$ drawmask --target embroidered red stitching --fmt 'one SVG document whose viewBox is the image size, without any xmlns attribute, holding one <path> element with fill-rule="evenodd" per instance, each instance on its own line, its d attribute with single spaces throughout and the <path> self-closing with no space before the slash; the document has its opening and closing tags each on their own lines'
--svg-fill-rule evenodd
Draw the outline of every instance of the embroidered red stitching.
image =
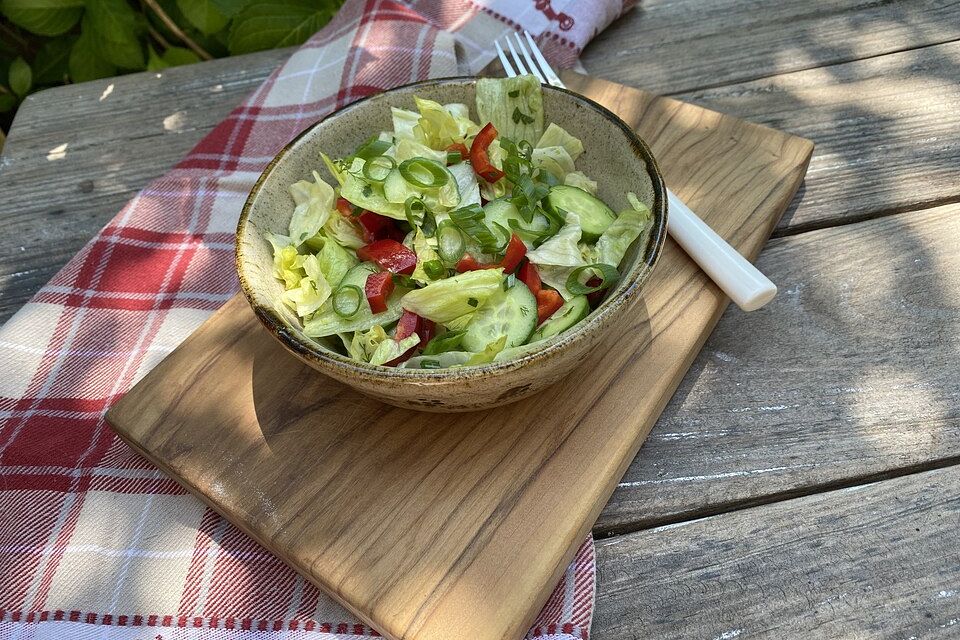
<svg viewBox="0 0 960 640">
<path fill-rule="evenodd" d="M 571 16 L 563 12 L 556 12 L 551 5 L 551 0 L 535 0 L 534 7 L 543 13 L 548 20 L 558 22 L 559 26 L 562 31 L 569 31 L 574 26 L 575 22 Z"/>
</svg>

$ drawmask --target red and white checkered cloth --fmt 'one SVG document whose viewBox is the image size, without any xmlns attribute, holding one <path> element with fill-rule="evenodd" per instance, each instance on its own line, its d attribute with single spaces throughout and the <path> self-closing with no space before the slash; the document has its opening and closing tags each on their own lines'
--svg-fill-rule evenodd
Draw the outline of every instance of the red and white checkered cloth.
<svg viewBox="0 0 960 640">
<path fill-rule="evenodd" d="M 494 56 L 489 48 L 495 39 L 520 26 L 537 35 L 546 55 L 560 67 L 572 65 L 588 40 L 633 4 L 628 0 L 350 0 L 329 25 L 313 37 L 169 173 L 147 186 L 0 331 L 0 639 L 107 638 L 118 640 L 336 638 L 377 635 L 119 441 L 104 423 L 106 409 L 238 290 L 233 264 L 233 233 L 243 201 L 262 168 L 289 139 L 326 114 L 358 98 L 406 82 L 479 70 Z M 593 543 L 586 540 L 530 632 L 531 638 L 587 638 L 592 614 L 595 574 Z"/>
</svg>

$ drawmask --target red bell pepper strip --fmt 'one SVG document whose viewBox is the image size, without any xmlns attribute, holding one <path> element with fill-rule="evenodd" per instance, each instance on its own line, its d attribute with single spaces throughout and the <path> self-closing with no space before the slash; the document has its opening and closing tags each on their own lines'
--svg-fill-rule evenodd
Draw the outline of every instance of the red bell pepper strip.
<svg viewBox="0 0 960 640">
<path fill-rule="evenodd" d="M 453 143 L 446 148 L 446 152 L 454 152 L 459 153 L 462 161 L 469 160 L 470 154 L 466 146 L 462 143 Z"/>
<path fill-rule="evenodd" d="M 497 136 L 497 130 L 491 123 L 487 123 L 480 131 L 474 139 L 470 151 L 470 160 L 476 174 L 480 176 L 490 183 L 496 182 L 505 176 L 504 172 L 496 168 L 490 161 L 488 153 L 488 148 L 491 143 Z"/>
<path fill-rule="evenodd" d="M 528 260 L 523 263 L 518 272 L 518 277 L 528 288 L 535 296 L 542 290 L 542 283 L 537 266 Z"/>
<path fill-rule="evenodd" d="M 511 273 L 517 268 L 521 261 L 525 257 L 526 251 L 526 247 L 522 240 L 515 234 L 512 234 L 503 258 L 499 264 L 504 268 L 504 273 Z"/>
<path fill-rule="evenodd" d="M 395 334 L 395 340 L 400 341 L 416 333 L 421 319 L 417 314 L 408 310 L 404 310 L 397 324 Z"/>
<path fill-rule="evenodd" d="M 563 304 L 563 299 L 557 291 L 552 289 L 542 289 L 536 295 L 537 300 L 538 320 L 538 324 L 542 323 L 556 312 Z"/>
<path fill-rule="evenodd" d="M 587 294 L 588 301 L 591 307 L 594 308 L 599 305 L 607 292 L 607 290 L 600 290 Z M 586 284 L 591 287 L 596 286 L 602 283 L 601 279 L 595 276 L 588 280 Z"/>
<path fill-rule="evenodd" d="M 455 268 L 458 273 L 496 267 L 498 265 L 485 265 L 480 263 L 471 255 L 467 252 L 457 263 Z"/>
<path fill-rule="evenodd" d="M 365 295 L 373 313 L 381 313 L 387 311 L 387 299 L 394 289 L 394 285 L 392 275 L 388 270 L 369 274 L 365 283 Z"/>
<path fill-rule="evenodd" d="M 390 272 L 407 275 L 412 274 L 417 264 L 417 257 L 413 251 L 394 239 L 381 239 L 360 247 L 357 251 L 357 256 L 363 261 L 373 261 L 383 269 Z"/>
<path fill-rule="evenodd" d="M 394 238 L 394 231 L 398 230 L 393 220 L 369 211 L 364 210 L 357 218 L 362 228 L 365 242 L 369 243 L 386 238 Z"/>
<path fill-rule="evenodd" d="M 340 214 L 344 216 L 351 216 L 354 211 L 354 205 L 344 198 L 342 197 L 338 197 L 336 203 L 336 207 Z"/>
<path fill-rule="evenodd" d="M 431 320 L 421 317 L 417 330 L 417 333 L 421 339 L 418 346 L 420 347 L 424 346 L 434 337 L 436 328 L 435 323 Z"/>
</svg>

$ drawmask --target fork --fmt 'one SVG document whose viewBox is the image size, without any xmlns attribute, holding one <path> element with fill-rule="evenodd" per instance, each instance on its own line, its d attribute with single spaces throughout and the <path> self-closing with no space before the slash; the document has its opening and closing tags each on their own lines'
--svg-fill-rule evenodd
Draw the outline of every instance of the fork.
<svg viewBox="0 0 960 640">
<path fill-rule="evenodd" d="M 668 232 L 686 252 L 743 311 L 753 311 L 763 306 L 773 298 L 777 291 L 777 286 L 716 233 L 671 191 L 667 189 L 668 210 Z M 529 33 L 524 31 L 526 43 L 519 33 L 513 33 L 513 40 L 509 35 L 503 38 L 512 57 L 512 64 L 499 40 L 494 42 L 500 60 L 507 76 L 512 77 L 529 73 L 537 77 L 541 83 L 566 89 L 565 85 L 552 68 Z"/>
</svg>

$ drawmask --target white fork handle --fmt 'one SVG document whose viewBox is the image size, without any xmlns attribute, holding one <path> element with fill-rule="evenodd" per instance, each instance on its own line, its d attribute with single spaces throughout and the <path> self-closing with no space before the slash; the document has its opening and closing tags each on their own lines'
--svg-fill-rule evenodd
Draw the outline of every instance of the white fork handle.
<svg viewBox="0 0 960 640">
<path fill-rule="evenodd" d="M 757 269 L 706 224 L 672 192 L 668 189 L 668 232 L 725 293 L 744 311 L 751 311 L 761 308 L 777 294 L 777 286 Z"/>
</svg>

